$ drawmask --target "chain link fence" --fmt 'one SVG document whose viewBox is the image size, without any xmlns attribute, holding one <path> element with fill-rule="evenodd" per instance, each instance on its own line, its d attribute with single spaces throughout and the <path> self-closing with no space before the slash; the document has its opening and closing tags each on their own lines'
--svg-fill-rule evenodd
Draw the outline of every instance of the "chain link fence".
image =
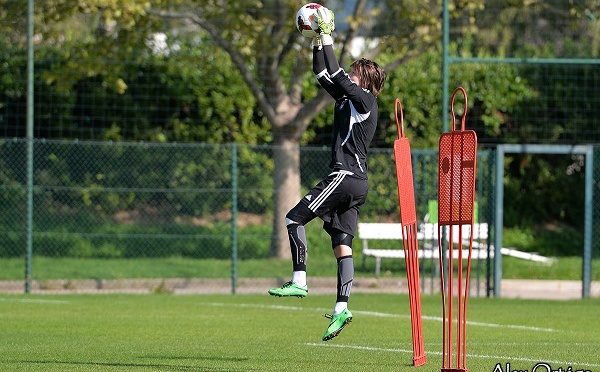
<svg viewBox="0 0 600 372">
<path fill-rule="evenodd" d="M 22 292 L 25 281 L 34 291 L 93 290 L 197 292 L 261 291 L 287 278 L 292 267 L 288 260 L 271 258 L 276 192 L 275 147 L 260 144 L 298 136 L 295 130 L 277 133 L 266 112 L 288 112 L 281 102 L 308 102 L 317 92 L 310 73 L 310 52 L 286 53 L 309 45 L 301 38 L 283 54 L 266 55 L 281 38 L 269 24 L 281 14 L 294 14 L 298 4 L 287 2 L 261 8 L 230 1 L 229 17 L 208 3 L 186 2 L 179 4 L 123 3 L 129 10 L 89 3 L 47 2 L 0 0 L 4 11 L 0 13 L 0 191 L 0 290 Z M 428 214 L 429 201 L 437 198 L 437 152 L 423 149 L 435 147 L 449 102 L 441 96 L 462 85 L 469 94 L 468 128 L 476 131 L 481 145 L 478 163 L 477 196 L 480 221 L 494 226 L 495 184 L 506 180 L 496 180 L 494 146 L 501 144 L 599 144 L 597 108 L 600 95 L 598 3 L 590 0 L 576 2 L 444 1 L 423 12 L 406 11 L 423 7 L 418 0 L 369 2 L 380 14 L 361 27 L 355 41 L 367 47 L 379 41 L 377 60 L 389 66 L 388 80 L 379 100 L 379 128 L 372 143 L 370 195 L 360 218 L 364 221 L 395 222 L 399 217 L 391 144 L 396 137 L 393 99 L 402 98 L 413 150 L 417 212 L 420 219 Z M 512 191 L 522 199 L 509 224 L 564 222 L 579 229 L 578 210 L 549 207 L 539 214 L 537 208 L 555 203 L 551 192 L 539 198 L 534 189 L 552 186 L 563 196 L 570 182 L 556 181 L 546 159 L 538 180 L 522 178 L 534 186 L 521 193 L 514 180 L 526 167 L 512 167 Z M 327 174 L 329 131 L 331 108 L 318 113 L 302 135 L 300 166 L 302 193 Z M 328 238 L 315 220 L 308 227 L 310 256 L 309 276 L 333 292 L 335 269 Z M 357 265 L 357 290 L 402 290 L 403 260 L 383 260 L 381 277 L 373 276 L 374 260 Z M 220 39 L 235 41 L 235 56 L 244 57 L 242 72 L 212 35 L 194 22 L 157 15 L 170 8 L 200 15 L 221 31 Z M 600 257 L 600 153 L 595 147 L 592 256 Z M 471 288 L 477 296 L 489 293 L 494 264 L 479 259 L 473 267 L 477 285 Z M 338 42 L 348 33 L 349 4 L 333 1 L 327 4 L 336 10 Z M 434 291 L 437 284 L 437 261 L 422 260 L 423 291 Z M 249 30 L 240 29 L 240 16 L 253 13 Z M 443 7 L 449 10 L 449 28 L 439 29 Z M 273 81 L 287 82 L 303 76 L 303 84 L 282 88 Z M 243 71 L 256 72 L 254 89 L 247 84 Z M 28 163 L 27 135 L 34 137 L 32 162 Z M 286 37 L 299 36 L 290 18 Z M 572 205 L 581 205 L 576 197 L 555 201 Z M 261 68 L 266 60 L 281 62 L 271 69 Z M 267 95 L 262 107 L 254 91 Z M 360 257 L 361 241 L 355 238 L 356 254 Z M 368 50 L 354 50 L 350 60 Z M 33 163 L 32 186 L 27 169 Z M 578 182 L 579 169 L 569 181 Z"/>
<path fill-rule="evenodd" d="M 27 140 L 14 139 L 1 141 L 0 259 L 5 270 L 0 274 L 3 290 L 23 291 L 23 274 L 29 264 L 32 291 L 94 290 L 193 292 L 260 292 L 290 275 L 290 260 L 270 257 L 274 199 L 272 146 L 59 141 L 34 140 L 32 213 L 29 221 L 27 210 Z M 399 215 L 394 163 L 391 149 L 373 149 L 370 163 L 370 193 L 360 221 L 379 222 L 399 222 Z M 317 219 L 308 225 L 309 255 L 309 275 L 313 275 L 314 287 L 334 291 L 335 267 L 329 239 Z M 426 217 L 429 200 L 437 199 L 437 155 L 435 151 L 415 150 L 413 156 L 418 216 Z M 357 259 L 357 290 L 403 291 L 405 273 L 403 260 L 385 260 L 381 277 L 374 276 L 374 262 L 367 259 L 362 267 Z M 329 148 L 301 148 L 301 168 L 302 190 L 307 190 L 328 173 Z M 482 220 L 490 218 L 493 166 L 488 151 L 480 154 L 479 198 Z M 424 288 L 437 288 L 437 261 L 423 261 Z M 486 266 L 476 266 L 481 286 L 477 293 L 484 294 Z M 28 227 L 31 226 L 32 256 L 27 255 Z M 356 256 L 360 259 L 361 243 L 359 237 L 355 238 Z M 401 249 L 401 242 L 397 241 L 391 245 Z"/>
</svg>

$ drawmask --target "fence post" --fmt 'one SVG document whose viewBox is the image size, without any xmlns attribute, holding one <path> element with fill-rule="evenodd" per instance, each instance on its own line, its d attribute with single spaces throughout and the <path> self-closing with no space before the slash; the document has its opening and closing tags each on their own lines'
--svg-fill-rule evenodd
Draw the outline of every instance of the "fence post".
<svg viewBox="0 0 600 372">
<path fill-rule="evenodd" d="M 232 147 L 231 183 L 232 195 L 232 216 L 231 220 L 232 230 L 232 235 L 231 239 L 232 243 L 232 251 L 231 255 L 232 265 L 231 277 L 232 283 L 232 294 L 235 294 L 237 289 L 237 255 L 238 251 L 237 232 L 237 208 L 238 210 L 237 201 L 238 184 L 237 173 L 237 144 L 233 142 Z"/>
<path fill-rule="evenodd" d="M 593 196 L 594 168 L 594 151 L 592 145 L 586 146 L 585 159 L 585 180 L 584 225 L 585 223 L 584 232 L 583 267 L 582 270 L 582 298 L 589 298 L 590 294 L 592 262 L 592 250 L 593 212 L 593 207 L 594 203 Z"/>
<path fill-rule="evenodd" d="M 33 89 L 33 74 L 34 64 L 33 41 L 33 26 L 34 22 L 33 17 L 33 0 L 28 0 L 27 29 L 27 120 L 26 136 L 27 138 L 27 209 L 26 256 L 25 281 L 25 293 L 30 293 L 31 289 L 31 264 L 32 256 L 33 210 L 33 107 L 34 103 L 33 98 L 34 94 Z"/>
</svg>

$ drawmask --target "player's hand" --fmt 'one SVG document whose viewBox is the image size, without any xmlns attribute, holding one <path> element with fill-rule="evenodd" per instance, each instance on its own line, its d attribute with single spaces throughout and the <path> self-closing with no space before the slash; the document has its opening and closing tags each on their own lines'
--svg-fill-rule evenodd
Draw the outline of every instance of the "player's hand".
<svg viewBox="0 0 600 372">
<path fill-rule="evenodd" d="M 331 35 L 327 34 L 319 34 L 317 37 L 313 38 L 311 43 L 311 47 L 316 48 L 322 49 L 322 47 L 326 45 L 330 45 L 333 46 L 334 42 L 333 43 L 333 38 Z"/>
<path fill-rule="evenodd" d="M 320 31 L 320 35 L 330 35 L 335 28 L 334 13 L 329 9 L 323 6 L 317 9 L 316 18 Z"/>
<path fill-rule="evenodd" d="M 313 37 L 311 43 L 311 47 L 315 48 L 316 47 L 320 49 L 321 49 L 323 44 L 322 44 L 320 35 L 319 35 L 315 37 Z"/>
</svg>

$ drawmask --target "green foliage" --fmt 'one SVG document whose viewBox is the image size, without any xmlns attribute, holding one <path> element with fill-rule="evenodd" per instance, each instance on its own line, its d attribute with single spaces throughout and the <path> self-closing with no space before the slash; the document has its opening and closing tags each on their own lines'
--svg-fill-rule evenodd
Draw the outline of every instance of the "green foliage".
<svg viewBox="0 0 600 372">
<path fill-rule="evenodd" d="M 155 27 L 161 23 L 145 14 L 147 2 L 125 2 L 122 7 L 110 1 L 100 1 L 77 8 L 60 2 L 49 1 L 44 3 L 45 27 L 36 28 L 45 41 L 36 46 L 36 91 L 41 92 L 35 102 L 39 113 L 36 117 L 36 136 L 46 138 L 60 138 L 168 141 L 200 141 L 256 143 L 269 141 L 270 134 L 255 106 L 255 100 L 240 75 L 233 72 L 229 57 L 205 34 L 183 27 L 164 30 L 169 38 L 164 46 L 160 41 L 160 34 Z M 1 39 L 0 44 L 2 67 L 15 66 L 0 79 L 0 110 L 7 110 L 2 117 L 11 119 L 8 135 L 24 137 L 23 126 L 16 126 L 12 120 L 25 122 L 24 111 L 10 111 L 25 106 L 26 76 L 26 44 L 6 43 Z M 17 12 L 14 2 L 8 1 L 9 12 Z M 9 29 L 16 36 L 23 30 Z M 160 2 L 153 2 L 153 6 L 160 6 Z"/>
<path fill-rule="evenodd" d="M 440 98 L 441 82 L 432 82 L 430 77 L 440 74 L 441 60 L 437 52 L 432 51 L 424 54 L 403 64 L 402 68 L 389 72 L 388 80 L 379 101 L 380 112 L 379 117 L 379 127 L 376 142 L 377 146 L 392 148 L 394 140 L 398 138 L 398 134 L 394 110 L 394 102 L 397 97 L 401 100 L 404 114 L 404 126 L 405 134 L 411 142 L 411 148 L 436 148 L 442 126 L 440 121 L 441 109 Z"/>
<path fill-rule="evenodd" d="M 36 142 L 36 188 L 34 192 L 34 243 L 36 254 L 55 256 L 90 257 L 159 257 L 176 256 L 225 258 L 230 255 L 231 219 L 219 211 L 231 211 L 232 181 L 231 175 L 232 145 L 163 145 L 140 143 L 87 142 L 81 145 L 56 142 Z M 0 162 L 0 175 L 3 179 L 0 196 L 0 202 L 4 207 L 0 215 L 1 235 L 0 254 L 4 256 L 21 255 L 20 250 L 14 248 L 23 246 L 25 226 L 25 181 L 18 160 L 25 152 L 24 141 L 6 141 L 0 147 L 0 151 L 4 156 Z M 240 146 L 237 159 L 238 187 L 238 211 L 266 216 L 273 206 L 272 193 L 273 160 L 270 156 L 271 149 L 265 147 L 253 148 Z M 257 244 L 250 242 L 243 249 L 247 257 L 263 256 L 266 251 L 263 240 Z"/>
<path fill-rule="evenodd" d="M 259 214 L 269 213 L 273 207 L 273 193 L 274 187 L 273 183 L 274 161 L 272 155 L 272 149 L 266 147 L 240 146 L 238 156 L 238 184 L 241 190 L 238 194 L 238 207 L 240 211 Z"/>
<path fill-rule="evenodd" d="M 506 166 L 507 176 L 505 183 L 505 199 L 511 208 L 505 212 L 505 225 L 510 227 L 515 226 L 533 226 L 546 223 L 553 225 L 567 224 L 574 227 L 578 230 L 583 230 L 584 193 L 584 176 L 582 164 L 583 160 L 581 156 L 568 157 L 563 155 L 528 155 L 524 154 L 508 157 Z"/>
<path fill-rule="evenodd" d="M 384 220 L 392 217 L 394 221 L 399 221 L 398 198 L 398 188 L 396 178 L 396 170 L 393 155 L 390 151 L 380 152 L 371 151 L 368 164 L 369 168 L 369 183 L 370 187 L 367 201 L 361 211 L 361 219 L 380 219 Z"/>
<path fill-rule="evenodd" d="M 443 127 L 440 118 L 442 108 L 440 98 L 441 81 L 431 82 L 431 76 L 441 74 L 440 68 L 442 61 L 438 52 L 428 52 L 404 64 L 401 69 L 390 72 L 388 82 L 380 100 L 380 120 L 376 143 L 380 147 L 390 146 L 397 137 L 397 127 L 394 115 L 394 99 L 399 98 L 403 104 L 405 135 L 410 139 L 412 148 L 437 148 L 440 133 Z M 538 95 L 530 86 L 530 82 L 523 76 L 527 76 L 520 67 L 508 64 L 470 64 L 468 69 L 462 65 L 451 65 L 451 90 L 460 85 L 467 91 L 469 99 L 469 108 L 467 117 L 468 129 L 473 129 L 484 142 L 495 141 L 507 141 L 506 133 L 501 129 L 511 125 L 511 113 L 515 107 L 526 107 Z M 447 130 L 451 129 L 451 123 L 447 123 Z"/>
<path fill-rule="evenodd" d="M 36 138 L 123 141 L 240 143 L 257 145 L 276 142 L 274 122 L 301 144 L 328 146 L 333 105 L 323 105 L 311 112 L 307 131 L 294 121 L 295 110 L 312 103 L 318 91 L 310 66 L 308 40 L 299 38 L 291 20 L 299 2 L 230 1 L 219 7 L 212 1 L 131 1 L 101 0 L 76 3 L 50 0 L 35 5 L 35 134 Z M 34 194 L 41 209 L 67 220 L 81 210 L 92 223 L 101 225 L 118 214 L 163 214 L 169 222 L 179 215 L 186 220 L 210 216 L 230 208 L 231 169 L 221 161 L 230 158 L 227 148 L 205 149 L 193 155 L 161 154 L 145 143 L 135 147 L 92 147 L 79 154 L 74 149 L 36 150 L 36 162 L 41 168 L 35 176 L 41 187 Z M 598 121 L 595 113 L 599 70 L 593 65 L 547 65 L 459 63 L 450 67 L 450 90 L 459 84 L 467 89 L 470 101 L 468 121 L 483 143 L 562 142 L 598 141 Z M 365 50 L 365 55 L 391 67 L 385 89 L 380 97 L 379 128 L 373 146 L 389 149 L 397 135 L 393 101 L 401 97 L 404 107 L 406 131 L 414 149 L 436 148 L 441 128 L 441 92 L 440 1 L 374 1 L 359 18 L 348 14 L 339 18 L 337 41 L 358 27 L 358 35 L 378 38 L 377 48 Z M 597 57 L 600 43 L 597 1 L 560 2 L 462 1 L 451 2 L 451 55 L 464 57 L 583 58 Z M 507 164 L 505 216 L 507 226 L 568 225 L 581 230 L 582 201 L 580 159 L 551 160 L 517 156 Z M 0 0 L 0 119 L 4 137 L 24 137 L 26 125 L 26 6 L 16 0 Z M 240 185 L 246 185 L 237 202 L 241 211 L 269 215 L 280 193 L 273 191 L 273 162 L 270 150 L 252 151 L 240 150 Z M 0 163 L 1 198 L 7 210 L 0 216 L 9 246 L 19 245 L 21 237 L 11 232 L 24 230 L 24 163 L 7 164 L 2 156 Z M 370 197 L 362 215 L 372 219 L 396 217 L 395 186 L 389 154 L 373 152 Z M 300 161 L 315 167 L 302 173 L 302 189 L 312 187 L 327 171 L 316 152 L 305 151 Z M 127 250 L 98 244 L 102 257 L 121 257 Z M 418 185 L 418 206 L 432 197 L 430 185 Z M 60 228 L 37 216 L 36 222 L 48 232 Z M 89 243 L 83 241 L 73 254 L 90 255 Z M 139 159 L 133 166 L 121 162 L 125 158 Z M 63 185 L 61 191 L 48 191 L 54 185 Z M 124 185 L 131 185 L 136 191 L 118 189 Z M 262 252 L 264 244 L 247 250 Z M 86 158 L 85 167 L 78 167 L 80 158 Z M 415 171 L 429 170 L 429 164 Z"/>
<path fill-rule="evenodd" d="M 256 100 L 240 75 L 232 72 L 232 64 L 228 55 L 219 48 L 207 37 L 203 37 L 199 40 L 191 33 L 185 37 L 178 36 L 177 50 L 164 57 L 164 63 L 169 67 L 169 75 L 180 80 L 176 82 L 178 89 L 184 92 L 184 114 L 178 120 L 173 122 L 172 134 L 166 139 L 179 141 L 238 142 L 252 144 L 271 142 L 271 134 L 264 119 L 256 109 Z"/>
<path fill-rule="evenodd" d="M 503 232 L 503 245 L 509 247 L 513 247 L 519 250 L 538 253 L 545 256 L 555 257 L 556 256 L 582 256 L 583 236 L 579 230 L 564 224 L 548 224 L 534 225 L 525 224 L 519 227 L 505 228 Z"/>
</svg>

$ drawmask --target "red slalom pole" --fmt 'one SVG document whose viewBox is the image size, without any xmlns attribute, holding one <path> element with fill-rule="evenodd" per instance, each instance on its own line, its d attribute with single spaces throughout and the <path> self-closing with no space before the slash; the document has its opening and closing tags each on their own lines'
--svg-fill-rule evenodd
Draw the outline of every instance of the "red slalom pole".
<svg viewBox="0 0 600 372">
<path fill-rule="evenodd" d="M 461 87 L 457 87 L 452 96 L 452 131 L 441 134 L 439 145 L 438 212 L 438 237 L 443 315 L 442 350 L 443 348 L 442 372 L 467 372 L 467 311 L 473 240 L 476 165 L 477 137 L 474 131 L 465 129 L 465 120 L 468 106 L 466 91 Z M 461 119 L 461 128 L 456 129 L 454 106 L 456 96 L 460 91 L 464 97 L 464 108 Z M 444 272 L 444 256 L 442 240 L 444 230 L 448 236 L 447 265 Z M 470 228 L 468 243 L 463 240 L 463 226 Z M 465 266 L 463 245 L 468 244 L 467 257 Z M 455 268 L 457 277 L 455 282 L 454 275 Z M 455 247 L 457 255 L 455 264 Z M 456 322 L 456 329 L 452 328 Z"/>
<path fill-rule="evenodd" d="M 398 139 L 394 141 L 394 156 L 395 160 L 399 202 L 403 239 L 403 245 L 405 257 L 410 305 L 413 348 L 413 366 L 420 366 L 426 364 L 426 357 L 424 349 L 420 295 L 419 272 L 419 256 L 417 234 L 417 226 L 411 153 L 409 140 L 404 135 L 404 128 L 402 106 L 400 99 L 395 99 L 395 114 L 398 131 Z"/>
</svg>

